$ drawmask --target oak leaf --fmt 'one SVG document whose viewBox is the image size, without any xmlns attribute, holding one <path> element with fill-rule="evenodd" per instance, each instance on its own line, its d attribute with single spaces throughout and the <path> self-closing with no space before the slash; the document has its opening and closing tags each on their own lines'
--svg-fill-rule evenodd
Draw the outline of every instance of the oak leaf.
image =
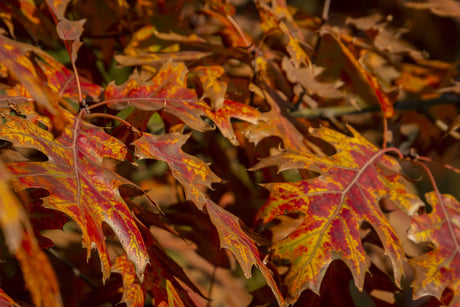
<svg viewBox="0 0 460 307">
<path fill-rule="evenodd" d="M 444 290 L 448 287 L 453 291 L 453 299 L 449 305 L 456 306 L 460 304 L 460 232 L 458 220 L 459 220 L 458 214 L 460 207 L 460 203 L 451 195 L 446 194 L 440 195 L 433 191 L 425 195 L 428 202 L 432 207 L 432 212 L 420 215 L 413 218 L 408 234 L 410 239 L 417 243 L 424 242 L 432 242 L 434 245 L 434 249 L 420 256 L 410 259 L 409 262 L 415 269 L 415 280 L 411 283 L 414 290 L 414 298 L 416 299 L 426 295 L 432 295 L 440 300 Z"/>
<path fill-rule="evenodd" d="M 193 201 L 200 210 L 207 201 L 207 196 L 200 188 L 204 187 L 211 188 L 212 183 L 220 182 L 221 180 L 218 176 L 214 174 L 206 163 L 193 156 L 183 152 L 181 148 L 190 136 L 179 133 L 171 133 L 158 136 L 144 133 L 142 137 L 133 142 L 135 149 L 135 156 L 140 159 L 152 158 L 166 162 L 170 168 L 173 176 L 184 188 L 187 200 Z"/>
<path fill-rule="evenodd" d="M 63 212 L 73 219 L 82 229 L 83 244 L 88 250 L 87 255 L 90 256 L 90 249 L 96 247 L 99 253 L 104 280 L 110 275 L 110 265 L 101 222 L 107 223 L 113 230 L 118 237 L 130 260 L 135 263 L 137 276 L 142 279 L 143 272 L 148 260 L 147 251 L 141 236 L 129 209 L 120 194 L 118 188 L 122 185 L 133 185 L 129 181 L 103 166 L 102 162 L 104 158 L 110 158 L 118 160 L 124 160 L 128 149 L 119 141 L 105 133 L 103 129 L 84 122 L 81 117 L 75 117 L 66 112 L 66 119 L 72 126 L 66 128 L 61 136 L 55 139 L 52 134 L 36 124 L 17 116 L 3 115 L 4 123 L 0 125 L 0 139 L 6 140 L 13 143 L 17 147 L 24 147 L 36 149 L 46 155 L 49 161 L 39 162 L 13 162 L 6 165 L 9 171 L 14 176 L 14 189 L 19 190 L 31 188 L 41 188 L 47 190 L 51 194 L 43 199 L 45 207 Z M 42 124 L 46 126 L 47 122 L 44 117 Z"/>
<path fill-rule="evenodd" d="M 259 119 L 260 113 L 255 109 L 247 105 L 229 100 L 224 100 L 222 106 L 217 110 L 212 110 L 210 106 L 204 101 L 198 98 L 196 92 L 192 89 L 187 88 L 187 77 L 188 71 L 184 63 L 169 61 L 163 65 L 159 71 L 150 82 L 142 82 L 137 74 L 133 74 L 127 82 L 119 86 L 112 83 L 107 86 L 105 90 L 105 98 L 110 108 L 121 110 L 132 105 L 137 109 L 148 111 L 155 111 L 162 110 L 177 117 L 191 128 L 198 131 L 204 131 L 212 129 L 211 125 L 204 121 L 203 116 L 211 119 L 221 131 L 223 135 L 229 139 L 235 145 L 239 145 L 231 125 L 231 118 L 235 118 L 253 123 L 256 123 Z"/>
<path fill-rule="evenodd" d="M 136 279 L 136 273 L 135 268 L 132 262 L 127 258 L 126 253 L 116 258 L 112 266 L 112 272 L 118 273 L 122 276 L 123 282 L 123 291 L 122 298 L 120 303 L 126 303 L 127 306 L 144 306 L 144 292 L 140 284 Z"/>
<path fill-rule="evenodd" d="M 45 254 L 39 247 L 37 241 L 33 235 L 32 228 L 22 206 L 16 197 L 8 187 L 9 173 L 0 162 L 0 226 L 5 236 L 5 241 L 11 253 L 15 255 L 23 272 L 25 282 L 28 289 L 36 306 L 62 306 L 62 302 L 59 290 L 57 279 L 52 267 Z M 3 299 L 13 306 L 18 306 L 0 288 L 0 303 Z"/>
<path fill-rule="evenodd" d="M 396 98 L 386 93 L 383 89 L 375 75 L 367 71 L 354 55 L 342 42 L 337 35 L 327 32 L 322 37 L 318 53 L 318 57 L 317 64 L 326 68 L 325 74 L 335 75 L 335 77 L 340 76 L 344 71 L 350 79 L 350 86 L 366 103 L 373 104 L 379 104 L 382 110 L 384 117 L 391 118 L 394 114 L 393 104 Z"/>
<path fill-rule="evenodd" d="M 359 227 L 365 221 L 372 225 L 381 240 L 385 253 L 393 265 L 395 281 L 399 286 L 403 262 L 405 257 L 398 237 L 380 209 L 379 200 L 386 197 L 411 214 L 422 204 L 400 174 L 400 168 L 396 160 L 385 155 L 350 127 L 353 137 L 349 137 L 326 128 L 321 128 L 313 131 L 312 135 L 322 139 L 336 148 L 336 153 L 332 156 L 322 156 L 295 151 L 288 151 L 262 160 L 253 169 L 258 169 L 276 164 L 280 170 L 304 168 L 321 174 L 316 178 L 296 182 L 270 183 L 266 186 L 271 192 L 269 201 L 258 211 L 257 219 L 266 224 L 286 214 L 300 214 L 304 218 L 298 227 L 282 239 L 272 244 L 272 259 L 277 260 L 289 260 L 290 269 L 284 281 L 288 288 L 288 303 L 295 302 L 303 290 L 310 289 L 318 294 L 322 280 L 331 262 L 336 259 L 343 260 L 352 273 L 357 287 L 362 290 L 367 269 L 365 252 L 360 240 Z"/>
<path fill-rule="evenodd" d="M 48 87 L 44 81 L 39 78 L 32 62 L 27 55 L 27 51 L 30 50 L 29 45 L 23 43 L 19 43 L 0 35 L 0 58 L 2 58 L 2 64 L 5 65 L 11 75 L 21 82 L 21 86 L 25 88 L 31 97 L 34 98 L 37 109 L 40 113 L 48 116 L 52 121 L 55 134 L 58 135 L 62 132 L 66 123 L 65 117 L 61 109 L 58 104 L 60 99 L 60 97 Z"/>
<path fill-rule="evenodd" d="M 229 249 L 237 259 L 247 279 L 251 277 L 251 270 L 254 265 L 259 269 L 267 284 L 271 289 L 276 298 L 279 306 L 285 306 L 285 300 L 280 291 L 271 272 L 261 259 L 261 255 L 254 240 L 244 231 L 242 222 L 235 216 L 229 212 L 223 209 L 211 201 L 208 201 L 206 205 L 206 210 L 219 235 L 221 247 Z"/>
</svg>

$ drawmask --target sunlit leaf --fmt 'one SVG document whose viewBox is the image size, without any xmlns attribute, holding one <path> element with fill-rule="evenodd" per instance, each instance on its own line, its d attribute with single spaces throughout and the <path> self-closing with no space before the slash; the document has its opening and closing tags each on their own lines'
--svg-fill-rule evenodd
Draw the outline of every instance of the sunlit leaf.
<svg viewBox="0 0 460 307">
<path fill-rule="evenodd" d="M 45 188 L 51 194 L 43 199 L 45 207 L 63 212 L 72 218 L 82 228 L 83 244 L 88 250 L 88 258 L 92 247 L 96 247 L 100 256 L 104 279 L 108 278 L 110 271 L 110 266 L 104 234 L 102 228 L 102 222 L 108 223 L 118 237 L 130 260 L 134 262 L 137 275 L 141 278 L 148 259 L 146 248 L 129 209 L 123 200 L 118 189 L 122 184 L 131 184 L 130 182 L 102 165 L 103 158 L 109 158 L 123 160 L 127 152 L 126 148 L 121 142 L 105 133 L 103 129 L 84 122 L 80 117 L 76 117 L 66 114 L 67 120 L 70 124 L 59 138 L 54 139 L 51 133 L 20 117 L 4 115 L 6 121 L 1 125 L 0 138 L 11 142 L 17 146 L 37 149 L 48 157 L 48 161 L 42 162 L 16 162 L 7 164 L 8 169 L 14 177 L 15 190 L 20 190 L 30 188 Z"/>
<path fill-rule="evenodd" d="M 202 84 L 203 90 L 203 97 L 209 98 L 211 102 L 211 108 L 214 110 L 219 110 L 223 105 L 226 92 L 227 88 L 227 84 L 223 81 L 219 81 L 218 78 L 224 74 L 224 68 L 220 66 L 212 66 L 204 67 L 206 66 L 201 66 L 194 69 L 194 73 L 198 76 Z"/>
<path fill-rule="evenodd" d="M 400 174 L 399 164 L 392 158 L 386 156 L 374 146 L 352 129 L 353 137 L 349 137 L 326 128 L 313 131 L 313 136 L 320 138 L 334 146 L 338 152 L 332 156 L 319 156 L 303 152 L 289 151 L 262 160 L 255 169 L 277 164 L 279 170 L 303 168 L 322 174 L 312 179 L 295 182 L 277 183 L 270 183 L 266 186 L 271 192 L 269 200 L 259 211 L 258 219 L 265 224 L 287 214 L 301 214 L 303 222 L 283 239 L 272 244 L 272 260 L 289 260 L 290 269 L 284 281 L 288 288 L 288 302 L 295 302 L 303 290 L 308 289 L 318 293 L 324 276 L 328 267 L 333 260 L 338 259 L 343 260 L 352 273 L 357 287 L 362 290 L 367 269 L 366 262 L 366 255 L 360 240 L 359 227 L 365 221 L 372 225 L 379 237 L 387 255 L 393 266 L 395 281 L 399 286 L 402 273 L 402 265 L 405 257 L 399 240 L 394 230 L 386 220 L 379 206 L 379 199 L 388 198 L 411 214 L 422 204 Z"/>
<path fill-rule="evenodd" d="M 0 35 L 0 57 L 2 58 L 2 62 L 7 68 L 9 72 L 18 80 L 20 80 L 22 87 L 23 85 L 30 95 L 35 100 L 37 109 L 40 113 L 48 116 L 53 123 L 53 128 L 56 135 L 59 135 L 63 130 L 66 124 L 66 120 L 62 110 L 58 105 L 60 97 L 54 92 L 41 80 L 40 80 L 31 60 L 27 56 L 28 45 L 22 43 L 18 43 Z"/>
</svg>

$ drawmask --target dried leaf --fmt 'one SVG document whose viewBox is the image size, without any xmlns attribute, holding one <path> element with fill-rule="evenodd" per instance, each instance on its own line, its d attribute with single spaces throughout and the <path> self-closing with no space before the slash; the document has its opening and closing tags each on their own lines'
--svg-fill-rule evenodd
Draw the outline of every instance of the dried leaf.
<svg viewBox="0 0 460 307">
<path fill-rule="evenodd" d="M 318 172 L 322 175 L 312 179 L 289 183 L 271 183 L 266 186 L 271 192 L 269 200 L 259 211 L 258 218 L 262 223 L 267 223 L 285 214 L 299 214 L 304 216 L 303 223 L 283 239 L 273 244 L 272 259 L 277 260 L 289 260 L 290 269 L 284 281 L 288 288 L 288 303 L 295 302 L 303 290 L 310 289 L 318 294 L 321 282 L 330 263 L 337 258 L 344 261 L 352 273 L 357 287 L 362 290 L 367 269 L 365 252 L 361 243 L 359 229 L 362 222 L 366 221 L 371 224 L 382 242 L 383 247 L 393 266 L 395 281 L 398 285 L 402 274 L 402 267 L 405 257 L 399 240 L 395 232 L 379 208 L 379 199 L 388 198 L 411 214 L 422 204 L 399 173 L 400 168 L 397 162 L 380 151 L 351 128 L 352 138 L 326 128 L 321 128 L 313 131 L 312 135 L 322 139 L 336 148 L 336 154 L 330 157 L 319 156 L 302 152 L 288 151 L 261 161 L 253 169 L 258 169 L 276 164 L 280 171 L 288 169 L 303 168 Z"/>
<path fill-rule="evenodd" d="M 460 2 L 453 0 L 426 0 L 421 2 L 409 1 L 405 2 L 404 5 L 411 8 L 418 9 L 426 9 L 430 10 L 433 14 L 444 17 L 460 18 Z"/>
<path fill-rule="evenodd" d="M 47 5 L 55 20 L 57 32 L 60 38 L 63 40 L 72 62 L 75 63 L 77 59 L 77 52 L 81 45 L 80 38 L 83 32 L 83 24 L 87 21 L 84 19 L 76 21 L 72 21 L 68 19 L 64 16 L 67 6 L 70 0 L 46 0 Z"/>
<path fill-rule="evenodd" d="M 391 118 L 394 114 L 393 104 L 396 97 L 391 97 L 384 92 L 376 77 L 369 72 L 365 70 L 352 53 L 333 33 L 326 33 L 322 36 L 317 64 L 329 69 L 336 70 L 333 74 L 336 75 L 342 71 L 346 72 L 351 81 L 351 85 L 354 91 L 363 98 L 366 103 L 373 104 L 379 104 L 386 118 Z"/>
</svg>

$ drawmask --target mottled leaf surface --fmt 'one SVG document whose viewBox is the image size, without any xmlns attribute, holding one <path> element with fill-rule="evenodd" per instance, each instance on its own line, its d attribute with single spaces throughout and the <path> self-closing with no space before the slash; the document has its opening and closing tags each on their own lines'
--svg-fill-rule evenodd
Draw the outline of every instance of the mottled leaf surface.
<svg viewBox="0 0 460 307">
<path fill-rule="evenodd" d="M 433 250 L 420 256 L 410 259 L 409 263 L 415 268 L 415 279 L 412 284 L 414 291 L 414 297 L 417 298 L 427 295 L 432 295 L 440 299 L 447 286 L 453 291 L 453 299 L 450 303 L 450 306 L 458 306 L 460 303 L 460 218 L 459 216 L 460 204 L 452 195 L 444 194 L 439 199 L 435 191 L 426 194 L 426 198 L 428 202 L 433 208 L 432 212 L 424 214 L 414 217 L 408 234 L 410 239 L 416 242 L 431 242 L 435 245 Z"/>
<path fill-rule="evenodd" d="M 321 174 L 316 178 L 290 183 L 271 183 L 266 186 L 271 192 L 269 200 L 259 211 L 258 218 L 262 223 L 267 223 L 285 214 L 299 214 L 304 216 L 303 222 L 283 239 L 273 244 L 272 258 L 289 260 L 291 267 L 285 279 L 288 290 L 288 302 L 295 302 L 303 290 L 308 289 L 318 293 L 320 288 L 321 282 L 330 263 L 337 258 L 344 261 L 351 271 L 358 288 L 362 289 L 366 272 L 366 255 L 360 240 L 359 229 L 364 220 L 371 224 L 381 240 L 387 256 L 393 265 L 395 281 L 399 284 L 404 256 L 399 239 L 380 209 L 379 199 L 388 198 L 409 212 L 414 212 L 420 204 L 418 199 L 409 188 L 399 173 L 399 164 L 393 159 L 385 155 L 351 128 L 354 137 L 349 137 L 326 128 L 313 131 L 313 136 L 318 137 L 335 147 L 337 152 L 332 156 L 321 156 L 293 151 L 287 151 L 263 160 L 254 168 L 258 169 L 272 165 L 277 165 L 280 171 L 288 169 L 305 168 Z"/>
<path fill-rule="evenodd" d="M 124 254 L 116 258 L 112 266 L 112 272 L 118 273 L 122 276 L 123 282 L 123 291 L 122 298 L 120 303 L 126 303 L 127 306 L 135 307 L 144 305 L 144 292 L 142 288 L 137 279 L 136 272 L 133 262 L 129 260 L 125 253 Z"/>
<path fill-rule="evenodd" d="M 163 110 L 176 116 L 193 129 L 203 131 L 211 129 L 211 127 L 203 121 L 201 117 L 206 115 L 206 110 L 208 106 L 204 101 L 200 101 L 197 96 L 195 91 L 187 88 L 186 78 L 188 71 L 184 63 L 168 61 L 159 70 L 159 71 L 150 82 L 142 82 L 139 78 L 137 74 L 132 75 L 127 82 L 119 86 L 112 83 L 107 86 L 105 90 L 105 98 L 109 106 L 115 109 L 120 110 L 130 106 L 143 110 L 152 111 Z"/>
<path fill-rule="evenodd" d="M 22 85 L 27 91 L 30 96 L 34 98 L 37 109 L 41 114 L 45 114 L 51 119 L 56 135 L 60 134 L 63 130 L 66 123 L 64 115 L 58 104 L 60 97 L 54 92 L 39 78 L 32 62 L 27 55 L 27 50 L 29 50 L 29 45 L 13 41 L 1 35 L 0 36 L 0 57 L 2 60 L 1 64 L 5 65 L 9 72 L 16 80 L 20 80 Z"/>
<path fill-rule="evenodd" d="M 184 188 L 187 200 L 193 201 L 201 209 L 208 198 L 202 188 L 211 188 L 212 183 L 221 181 L 219 177 L 213 173 L 207 164 L 199 159 L 184 152 L 181 148 L 190 136 L 179 133 L 164 134 L 158 136 L 145 133 L 142 137 L 134 142 L 136 158 L 143 159 L 150 158 L 160 160 L 167 163 L 174 177 Z"/>
<path fill-rule="evenodd" d="M 279 289 L 271 272 L 261 259 L 261 255 L 254 240 L 243 230 L 241 222 L 238 218 L 229 212 L 223 209 L 211 201 L 207 201 L 206 208 L 208 213 L 219 234 L 221 247 L 229 249 L 237 259 L 247 279 L 251 277 L 251 270 L 254 265 L 259 269 L 276 298 L 280 306 L 284 306 L 285 301 Z"/>
<path fill-rule="evenodd" d="M 48 161 L 42 162 L 16 162 L 7 164 L 7 168 L 14 177 L 15 189 L 20 190 L 30 188 L 46 188 L 51 195 L 43 199 L 45 207 L 60 211 L 68 215 L 80 226 L 83 236 L 83 245 L 88 248 L 88 258 L 90 254 L 90 249 L 94 247 L 98 250 L 105 280 L 110 275 L 110 266 L 104 234 L 102 228 L 102 222 L 107 223 L 117 235 L 129 258 L 136 266 L 136 272 L 140 278 L 148 261 L 146 249 L 144 243 L 129 209 L 123 200 L 118 190 L 119 186 L 123 184 L 131 184 L 127 180 L 101 165 L 104 158 L 123 160 L 127 151 L 126 147 L 116 139 L 105 133 L 103 129 L 84 122 L 80 117 L 74 117 L 67 113 L 67 121 L 72 123 L 59 138 L 55 139 L 52 134 L 35 124 L 20 117 L 4 115 L 6 121 L 1 125 L 0 138 L 11 142 L 18 147 L 33 148 L 42 152 L 48 157 Z"/>
</svg>

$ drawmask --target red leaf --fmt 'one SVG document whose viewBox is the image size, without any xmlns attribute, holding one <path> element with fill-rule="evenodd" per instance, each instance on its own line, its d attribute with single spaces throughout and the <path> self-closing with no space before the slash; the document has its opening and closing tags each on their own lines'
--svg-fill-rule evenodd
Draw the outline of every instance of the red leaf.
<svg viewBox="0 0 460 307">
<path fill-rule="evenodd" d="M 151 294 L 155 301 L 155 306 L 196 306 L 190 298 L 187 292 L 178 282 L 176 278 L 180 280 L 197 293 L 204 297 L 196 286 L 190 280 L 179 265 L 170 258 L 158 242 L 144 225 L 139 224 L 139 228 L 143 236 L 147 246 L 151 261 L 146 269 L 145 278 L 143 285 Z"/>
<path fill-rule="evenodd" d="M 157 136 L 145 133 L 142 137 L 134 142 L 135 150 L 135 154 L 137 158 L 142 159 L 150 158 L 160 160 L 167 163 L 174 177 L 184 188 L 187 200 L 193 201 L 201 209 L 208 199 L 206 195 L 200 188 L 204 187 L 211 188 L 212 183 L 222 181 L 219 177 L 212 172 L 207 164 L 197 158 L 186 153 L 181 150 L 182 145 L 186 142 L 190 135 L 185 135 L 178 133 L 174 133 Z"/>
<path fill-rule="evenodd" d="M 68 122 L 72 123 L 59 138 L 54 139 L 51 133 L 28 121 L 19 117 L 4 115 L 6 122 L 1 125 L 0 138 L 12 142 L 15 146 L 33 148 L 42 152 L 48 157 L 48 161 L 42 162 L 19 162 L 6 164 L 9 170 L 15 177 L 15 189 L 20 190 L 30 188 L 46 188 L 51 195 L 43 199 L 45 207 L 60 211 L 71 217 L 82 229 L 84 246 L 88 248 L 88 258 L 90 255 L 90 248 L 96 247 L 100 256 L 104 279 L 107 279 L 110 273 L 110 267 L 105 238 L 102 228 L 102 222 L 108 223 L 118 237 L 128 256 L 135 263 L 137 275 L 141 278 L 148 259 L 146 248 L 129 209 L 124 202 L 118 190 L 121 184 L 132 184 L 112 171 L 102 166 L 102 159 L 107 158 L 124 160 L 127 150 L 121 142 L 105 133 L 103 129 L 89 124 L 66 113 Z"/>
<path fill-rule="evenodd" d="M 422 242 L 431 242 L 435 245 L 433 250 L 420 256 L 410 259 L 409 262 L 415 269 L 415 279 L 412 284 L 414 291 L 414 298 L 416 299 L 426 295 L 432 295 L 440 300 L 444 291 L 448 286 L 454 293 L 454 297 L 449 306 L 456 306 L 460 304 L 460 242 L 459 215 L 460 203 L 453 196 L 446 194 L 441 195 L 440 200 L 435 191 L 425 194 L 428 203 L 433 207 L 432 212 L 414 217 L 408 233 L 410 239 L 417 243 Z"/>
<path fill-rule="evenodd" d="M 207 117 L 213 121 L 221 131 L 223 135 L 229 139 L 234 145 L 238 145 L 235 135 L 231 126 L 230 118 L 236 118 L 253 123 L 257 122 L 260 114 L 257 110 L 249 106 L 229 100 L 224 100 L 222 107 L 215 111 L 211 110 L 208 104 L 198 98 L 195 91 L 187 88 L 187 81 L 186 79 L 188 72 L 185 64 L 168 61 L 163 66 L 150 82 L 146 83 L 140 81 L 138 74 L 133 74 L 127 82 L 121 86 L 117 86 L 113 83 L 109 84 L 105 91 L 105 98 L 109 106 L 115 109 L 120 110 L 133 105 L 137 109 L 152 111 L 163 110 L 176 116 L 191 128 L 195 130 L 202 131 L 213 129 L 201 117 Z"/>
<path fill-rule="evenodd" d="M 20 305 L 19 305 L 10 297 L 0 288 L 0 306 L 9 307 L 13 306 L 14 307 L 20 307 Z"/>
<path fill-rule="evenodd" d="M 362 289 L 367 268 L 365 252 L 360 240 L 359 228 L 363 221 L 369 222 L 378 234 L 387 255 L 393 265 L 395 281 L 399 285 L 402 273 L 402 265 L 405 258 L 399 239 L 380 209 L 379 200 L 387 197 L 411 214 L 422 204 L 399 173 L 400 167 L 394 159 L 386 156 L 373 145 L 367 141 L 354 130 L 349 128 L 355 137 L 351 138 L 326 128 L 322 128 L 314 131 L 312 135 L 322 139 L 335 147 L 338 153 L 330 157 L 319 156 L 302 152 L 288 151 L 261 161 L 254 169 L 274 165 L 278 165 L 280 171 L 288 169 L 304 168 L 320 173 L 320 177 L 291 183 L 271 183 L 266 186 L 271 192 L 269 200 L 259 211 L 258 217 L 264 224 L 286 214 L 299 214 L 304 217 L 302 223 L 283 239 L 273 243 L 272 258 L 289 260 L 291 267 L 285 279 L 289 294 L 288 303 L 295 302 L 303 290 L 308 289 L 318 293 L 326 270 L 333 260 L 340 259 L 346 263 L 353 275 L 357 288 Z"/>
<path fill-rule="evenodd" d="M 271 272 L 261 259 L 261 255 L 254 241 L 243 229 L 241 225 L 241 221 L 235 216 L 229 212 L 223 209 L 211 201 L 208 201 L 206 205 L 206 210 L 209 215 L 212 222 L 217 229 L 219 235 L 221 247 L 229 249 L 237 259 L 247 279 L 251 277 L 251 270 L 254 265 L 259 269 L 276 298 L 279 305 L 284 306 L 285 302 Z"/>
<path fill-rule="evenodd" d="M 188 72 L 184 63 L 168 61 L 162 67 L 150 82 L 146 83 L 140 81 L 137 73 L 133 74 L 127 82 L 120 86 L 110 83 L 105 90 L 105 98 L 108 103 L 109 107 L 119 110 L 132 106 L 142 110 L 155 111 L 163 109 L 167 112 L 176 116 L 193 129 L 203 132 L 212 128 L 200 118 L 206 115 L 206 110 L 210 108 L 206 103 L 198 100 L 196 93 L 192 90 L 187 88 L 186 77 Z"/>
</svg>

